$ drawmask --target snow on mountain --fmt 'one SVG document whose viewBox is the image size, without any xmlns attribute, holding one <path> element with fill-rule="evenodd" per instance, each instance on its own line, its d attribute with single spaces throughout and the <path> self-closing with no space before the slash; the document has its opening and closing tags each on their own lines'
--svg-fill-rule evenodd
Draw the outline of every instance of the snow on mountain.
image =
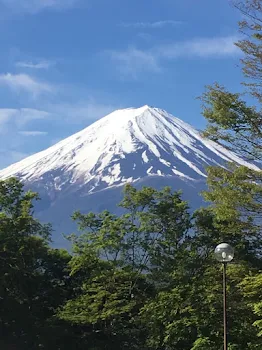
<svg viewBox="0 0 262 350">
<path fill-rule="evenodd" d="M 35 184 L 41 184 L 47 188 L 56 191 L 85 187 L 85 193 L 91 193 L 103 189 L 133 181 L 149 176 L 174 176 L 186 180 L 192 181 L 206 178 L 205 167 L 209 165 L 222 165 L 229 160 L 259 170 L 256 166 L 245 162 L 236 155 L 213 142 L 202 138 L 199 132 L 189 125 L 161 109 L 144 106 L 140 108 L 130 108 L 116 111 L 97 121 L 83 130 L 61 141 L 48 149 L 33 155 L 0 171 L 0 178 L 4 179 L 11 176 L 16 176 L 22 179 L 25 183 Z"/>
<path fill-rule="evenodd" d="M 117 205 L 122 198 L 122 185 L 128 182 L 133 182 L 136 187 L 149 186 L 159 189 L 169 185 L 174 190 L 182 190 L 184 199 L 188 201 L 192 210 L 198 208 L 204 204 L 199 192 L 206 189 L 205 178 L 205 166 L 210 165 L 225 166 L 226 162 L 231 161 L 259 170 L 255 165 L 249 164 L 217 144 L 201 137 L 200 133 L 189 125 L 160 109 L 146 106 L 136 109 L 132 108 L 116 111 L 99 120 L 85 129 L 67 138 L 53 146 L 43 151 L 33 155 L 0 171 L 0 179 L 16 176 L 25 182 L 26 188 L 40 193 L 41 201 L 35 203 L 35 215 L 43 222 L 50 222 L 54 228 L 53 242 L 54 246 L 68 248 L 69 244 L 61 234 L 75 232 L 77 226 L 70 218 L 75 209 L 84 212 L 100 212 L 106 209 L 115 214 L 119 214 L 121 209 Z"/>
</svg>

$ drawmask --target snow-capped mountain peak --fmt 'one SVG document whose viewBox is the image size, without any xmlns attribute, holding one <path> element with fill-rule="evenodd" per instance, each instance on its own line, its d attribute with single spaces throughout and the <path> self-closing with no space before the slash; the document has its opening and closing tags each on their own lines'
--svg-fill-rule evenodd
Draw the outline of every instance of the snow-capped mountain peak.
<svg viewBox="0 0 262 350">
<path fill-rule="evenodd" d="M 227 161 L 233 161 L 239 164 L 246 165 L 258 170 L 255 166 L 247 163 L 215 143 L 202 138 L 199 132 L 181 120 L 172 116 L 163 110 L 145 105 L 139 108 L 129 108 L 116 111 L 97 121 L 83 130 L 59 142 L 53 146 L 43 151 L 33 155 L 0 171 L 0 178 L 5 178 L 16 175 L 26 182 L 35 183 L 42 183 L 55 190 L 59 190 L 74 186 L 80 187 L 85 186 L 88 193 L 112 186 L 124 184 L 129 181 L 134 181 L 147 176 L 178 176 L 183 179 L 192 180 L 203 179 L 205 175 L 205 166 L 210 165 L 223 165 Z"/>
</svg>

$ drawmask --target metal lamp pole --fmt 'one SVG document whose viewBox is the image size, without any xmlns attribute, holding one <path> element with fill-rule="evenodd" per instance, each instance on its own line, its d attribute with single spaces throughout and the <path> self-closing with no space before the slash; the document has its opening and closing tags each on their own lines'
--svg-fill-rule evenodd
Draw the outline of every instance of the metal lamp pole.
<svg viewBox="0 0 262 350">
<path fill-rule="evenodd" d="M 228 349 L 227 342 L 227 306 L 226 301 L 227 303 L 226 286 L 226 264 L 224 261 L 223 266 L 223 313 L 224 331 L 224 350 L 226 350 Z"/>
<path fill-rule="evenodd" d="M 226 271 L 227 263 L 232 261 L 234 257 L 234 250 L 229 244 L 225 243 L 221 243 L 216 247 L 215 252 L 215 256 L 217 260 L 223 264 L 223 318 L 224 338 L 224 350 L 228 350 L 228 344 L 227 337 L 228 333 L 227 328 L 227 303 L 226 282 Z"/>
</svg>

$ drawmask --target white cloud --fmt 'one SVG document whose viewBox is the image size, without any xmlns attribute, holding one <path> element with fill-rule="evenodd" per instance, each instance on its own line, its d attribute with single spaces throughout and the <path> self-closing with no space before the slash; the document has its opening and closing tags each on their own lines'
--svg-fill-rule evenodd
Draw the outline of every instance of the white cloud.
<svg viewBox="0 0 262 350">
<path fill-rule="evenodd" d="M 43 69 L 47 70 L 56 63 L 52 61 L 41 61 L 36 63 L 30 62 L 17 62 L 16 65 L 18 67 L 30 69 Z"/>
<path fill-rule="evenodd" d="M 31 138 L 25 138 L 24 136 L 33 136 L 32 131 L 31 134 L 28 132 L 23 132 L 23 130 L 27 124 L 31 123 L 35 120 L 37 120 L 45 118 L 50 115 L 46 112 L 27 108 L 29 109 L 0 109 L 0 168 L 3 168 L 24 158 L 30 155 L 27 145 Z M 33 142 L 31 140 L 31 145 Z"/>
<path fill-rule="evenodd" d="M 19 92 L 21 91 L 25 91 L 31 94 L 35 97 L 43 93 L 49 93 L 54 91 L 54 87 L 47 83 L 39 81 L 36 79 L 26 74 L 15 74 L 8 73 L 0 75 L 0 84 L 5 85 L 14 90 Z"/>
<path fill-rule="evenodd" d="M 102 103 L 93 98 L 88 97 L 84 100 L 73 103 L 41 104 L 41 109 L 25 108 L 20 108 L 0 109 L 0 169 L 6 167 L 11 164 L 24 158 L 29 155 L 44 149 L 87 126 L 98 119 L 115 110 L 124 106 L 118 105 Z"/>
<path fill-rule="evenodd" d="M 163 60 L 171 60 L 179 58 L 187 58 L 191 59 L 200 58 L 210 58 L 215 59 L 234 56 L 238 55 L 240 51 L 234 44 L 238 39 L 236 36 L 226 36 L 228 37 L 199 38 L 181 42 L 176 42 L 165 45 L 161 45 L 150 48 L 152 49 L 144 50 L 135 48 L 131 48 L 121 51 L 113 51 L 109 52 L 112 60 L 117 63 L 116 67 L 123 73 L 132 77 L 137 77 L 139 73 L 147 71 L 154 72 L 161 72 L 161 65 Z"/>
<path fill-rule="evenodd" d="M 5 124 L 14 116 L 15 116 L 16 112 L 16 110 L 14 109 L 0 109 L 0 127 L 1 127 Z"/>
<path fill-rule="evenodd" d="M 34 14 L 43 10 L 52 9 L 57 10 L 61 10 L 69 8 L 81 2 L 83 0 L 0 0 L 0 4 L 2 3 L 5 7 L 15 13 L 27 13 Z"/>
<path fill-rule="evenodd" d="M 228 36 L 226 37 L 200 38 L 180 43 L 176 43 L 163 46 L 157 49 L 157 54 L 162 57 L 170 59 L 178 57 L 186 57 L 193 58 L 197 57 L 210 58 L 210 57 L 217 58 L 232 56 L 236 55 L 241 51 L 233 44 L 239 39 L 235 36 Z"/>
<path fill-rule="evenodd" d="M 115 110 L 124 106 L 109 104 L 101 104 L 90 97 L 87 101 L 73 104 L 66 103 L 56 104 L 51 104 L 44 106 L 45 110 L 41 110 L 29 108 L 13 109 L 0 109 L 0 169 L 5 167 L 25 157 L 51 145 L 89 125 L 96 120 Z M 47 135 L 36 142 L 34 137 Z M 30 154 L 26 153 L 30 148 Z M 43 126 L 44 130 L 41 130 Z"/>
<path fill-rule="evenodd" d="M 10 122 L 14 120 L 16 115 L 16 110 L 14 109 L 0 109 L 0 141 L 2 136 L 8 133 L 8 127 L 10 123 Z"/>
<path fill-rule="evenodd" d="M 2 131 L 3 133 L 4 128 L 7 124 L 11 124 L 13 129 L 14 126 L 19 128 L 34 120 L 46 119 L 47 118 L 51 116 L 51 114 L 45 111 L 35 109 L 27 108 L 22 108 L 20 109 L 0 109 L 0 131 Z"/>
<path fill-rule="evenodd" d="M 128 23 L 124 23 L 120 24 L 120 26 L 129 28 L 128 27 L 140 29 L 148 29 L 152 28 L 153 29 L 157 29 L 162 28 L 166 26 L 175 26 L 179 25 L 183 23 L 182 21 L 168 20 L 161 20 L 163 21 L 147 22 L 140 22 Z"/>
<path fill-rule="evenodd" d="M 142 71 L 158 72 L 161 71 L 160 64 L 159 66 L 158 58 L 153 52 L 140 50 L 135 48 L 129 48 L 125 51 L 111 51 L 110 54 L 111 58 L 115 61 L 119 70 L 125 75 L 130 75 L 134 78 L 137 78 L 139 73 Z"/>
<path fill-rule="evenodd" d="M 48 134 L 48 132 L 44 131 L 21 131 L 18 133 L 24 136 L 44 136 Z"/>
<path fill-rule="evenodd" d="M 119 108 L 123 108 L 120 105 L 100 104 L 91 99 L 89 101 L 84 103 L 68 104 L 70 103 L 52 104 L 46 105 L 44 110 L 40 110 L 31 108 L 9 109 L 0 109 L 0 132 L 3 131 L 5 127 L 9 125 L 13 132 L 16 130 L 22 135 L 27 136 L 32 136 L 43 135 L 47 133 L 46 131 L 31 131 L 23 130 L 27 124 L 33 121 L 42 120 L 48 121 L 48 123 L 53 123 L 53 120 L 56 124 L 60 124 L 63 126 L 73 124 L 82 124 L 83 126 L 104 116 Z"/>
<path fill-rule="evenodd" d="M 90 121 L 94 121 L 110 113 L 118 108 L 121 108 L 121 106 L 112 105 L 108 104 L 102 104 L 97 102 L 90 98 L 87 102 L 81 102 L 73 104 L 66 103 L 56 104 L 57 105 L 51 104 L 45 107 L 53 116 L 57 120 L 61 120 L 61 123 L 76 124 L 81 124 L 90 123 Z"/>
<path fill-rule="evenodd" d="M 148 42 L 152 40 L 153 38 L 153 36 L 147 32 L 138 32 L 137 35 L 137 37 L 143 40 Z"/>
<path fill-rule="evenodd" d="M 41 110 L 29 108 L 22 108 L 17 110 L 17 124 L 20 128 L 21 127 L 34 120 L 42 120 L 46 119 L 51 118 L 52 115 L 49 112 Z"/>
</svg>

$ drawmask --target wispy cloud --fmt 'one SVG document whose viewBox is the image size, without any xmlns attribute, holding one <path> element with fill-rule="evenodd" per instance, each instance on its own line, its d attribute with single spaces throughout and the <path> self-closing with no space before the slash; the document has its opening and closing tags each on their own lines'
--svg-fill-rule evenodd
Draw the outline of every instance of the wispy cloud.
<svg viewBox="0 0 262 350">
<path fill-rule="evenodd" d="M 29 108 L 15 109 L 0 109 L 0 169 L 5 167 L 25 157 L 48 147 L 68 136 L 91 124 L 91 123 L 118 108 L 124 106 L 102 103 L 88 97 L 87 101 L 70 104 L 71 103 L 50 104 L 45 106 L 45 110 L 41 110 Z M 39 137 L 38 142 L 35 142 L 35 137 Z M 30 148 L 30 154 L 26 153 Z M 54 127 L 57 132 L 54 133 Z"/>
<path fill-rule="evenodd" d="M 19 127 L 23 127 L 30 122 L 40 120 L 46 120 L 52 117 L 52 114 L 46 111 L 37 109 L 29 108 L 22 108 L 16 110 L 16 125 Z"/>
<path fill-rule="evenodd" d="M 133 78 L 137 78 L 141 71 L 160 72 L 161 70 L 159 63 L 158 58 L 153 52 L 149 51 L 145 51 L 134 48 L 129 48 L 125 51 L 111 51 L 110 53 L 111 59 L 117 63 L 117 67 L 123 75 L 129 75 L 133 77 Z"/>
<path fill-rule="evenodd" d="M 15 116 L 16 112 L 16 110 L 14 109 L 0 109 L 0 127 L 1 127 L 5 124 L 12 118 Z"/>
<path fill-rule="evenodd" d="M 37 70 L 42 69 L 47 70 L 51 67 L 55 65 L 55 62 L 51 61 L 40 61 L 36 63 L 30 62 L 24 62 L 20 61 L 22 62 L 17 62 L 16 65 L 17 67 L 29 69 L 35 69 Z"/>
<path fill-rule="evenodd" d="M 8 126 L 10 122 L 11 121 L 15 119 L 16 114 L 16 110 L 14 109 L 6 109 L 2 108 L 1 110 L 0 108 L 0 140 L 3 134 L 4 136 L 8 131 Z"/>
<path fill-rule="evenodd" d="M 26 74 L 15 74 L 8 73 L 0 75 L 0 84 L 5 85 L 14 90 L 20 92 L 20 91 L 24 91 L 31 94 L 35 97 L 43 93 L 47 93 L 54 92 L 54 87 L 47 83 L 40 81 L 39 81 L 31 76 Z"/>
<path fill-rule="evenodd" d="M 84 126 L 104 116 L 121 107 L 120 105 L 117 105 L 100 103 L 90 98 L 87 102 L 81 102 L 70 104 L 69 103 L 51 104 L 48 106 L 46 106 L 46 110 L 59 120 L 64 124 L 82 124 L 84 128 Z"/>
<path fill-rule="evenodd" d="M 205 58 L 218 58 L 232 56 L 236 55 L 241 51 L 233 44 L 239 39 L 235 36 L 228 36 L 226 37 L 200 38 L 180 43 L 176 43 L 160 47 L 157 50 L 157 55 L 166 58 L 170 59 L 178 57 L 196 58 L 200 57 Z"/>
<path fill-rule="evenodd" d="M 175 26 L 180 25 L 184 22 L 180 21 L 170 20 L 160 20 L 162 21 L 148 22 L 141 22 L 121 23 L 120 26 L 122 27 L 131 28 L 144 29 L 148 29 L 152 28 L 153 29 L 157 29 L 162 28 L 168 26 Z"/>
<path fill-rule="evenodd" d="M 26 157 L 33 153 L 34 153 L 33 147 L 38 144 L 33 138 L 33 136 L 38 136 L 43 135 L 44 131 L 35 131 L 34 127 L 37 121 L 51 118 L 51 116 L 48 112 L 40 110 L 28 108 L 17 109 L 13 109 L 0 109 L 0 169 L 5 167 Z M 32 150 L 29 154 L 28 152 L 28 144 Z M 32 127 L 32 131 L 27 130 Z"/>
<path fill-rule="evenodd" d="M 45 131 L 21 131 L 18 133 L 24 136 L 45 136 L 49 133 Z"/>
<path fill-rule="evenodd" d="M 240 50 L 233 44 L 239 39 L 235 36 L 227 36 L 225 37 L 203 38 L 199 38 L 181 42 L 175 42 L 165 45 L 154 46 L 150 49 L 146 50 L 134 48 L 127 48 L 126 50 L 118 51 L 111 51 L 110 56 L 113 61 L 118 63 L 117 67 L 122 73 L 136 78 L 139 73 L 148 71 L 153 72 L 160 72 L 164 60 L 172 60 L 180 58 L 194 59 L 201 58 L 210 58 L 214 59 L 223 58 L 239 55 Z"/>
<path fill-rule="evenodd" d="M 32 131 L 24 130 L 25 126 L 33 121 L 45 120 L 52 123 L 55 121 L 57 125 L 63 126 L 73 124 L 82 124 L 83 127 L 100 118 L 123 106 L 99 103 L 91 99 L 84 103 L 79 103 L 71 104 L 67 103 L 53 104 L 46 105 L 44 110 L 30 108 L 10 109 L 0 109 L 0 132 L 8 124 L 10 124 L 12 131 L 16 129 L 19 134 L 27 136 L 40 135 L 46 134 L 46 131 Z"/>
<path fill-rule="evenodd" d="M 4 126 L 10 123 L 13 129 L 13 127 L 19 128 L 34 120 L 39 120 L 46 119 L 51 116 L 51 114 L 45 111 L 29 108 L 13 109 L 9 108 L 11 109 L 0 109 L 0 125 L 1 129 L 0 130 L 2 131 Z"/>
<path fill-rule="evenodd" d="M 43 10 L 51 9 L 56 10 L 62 10 L 70 8 L 76 5 L 81 2 L 83 1 L 81 0 L 0 0 L 0 4 L 4 5 L 6 8 L 15 13 L 27 13 L 34 14 Z"/>
</svg>

